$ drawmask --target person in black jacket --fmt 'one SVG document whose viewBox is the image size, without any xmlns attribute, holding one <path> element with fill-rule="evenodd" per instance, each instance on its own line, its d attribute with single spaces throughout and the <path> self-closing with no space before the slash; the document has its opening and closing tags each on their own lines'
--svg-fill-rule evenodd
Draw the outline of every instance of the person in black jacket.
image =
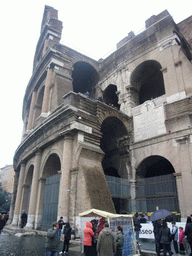
<svg viewBox="0 0 192 256">
<path fill-rule="evenodd" d="M 63 216 L 62 218 L 61 216 L 58 222 L 59 226 L 58 232 L 59 240 L 61 239 L 61 233 L 63 225 L 65 224 L 63 220 Z"/>
<path fill-rule="evenodd" d="M 57 222 L 53 222 L 52 227 L 52 229 L 49 229 L 47 232 L 46 245 L 45 249 L 46 247 L 46 252 L 45 256 L 49 256 L 51 255 L 56 256 L 58 255 L 59 245 L 58 230 L 59 226 Z"/>
<path fill-rule="evenodd" d="M 139 233 L 142 226 L 140 225 L 140 221 L 138 213 L 136 213 L 134 219 L 134 224 L 136 235 L 136 239 L 139 244 Z"/>
<path fill-rule="evenodd" d="M 190 256 L 192 256 L 192 222 L 188 222 L 186 225 L 185 230 L 185 234 L 187 237 L 187 239 L 189 243 L 191 250 Z"/>
<path fill-rule="evenodd" d="M 69 246 L 69 242 L 71 239 L 71 230 L 72 230 L 70 226 L 69 222 L 67 222 L 64 228 L 63 235 L 64 233 L 64 241 L 63 250 L 58 254 L 64 254 L 62 253 L 67 254 L 68 254 Z"/>
<path fill-rule="evenodd" d="M 24 209 L 21 215 L 21 228 L 24 228 L 27 223 L 27 215 L 25 211 Z"/>
<path fill-rule="evenodd" d="M 160 238 L 160 233 L 161 225 L 159 220 L 157 220 L 153 222 L 153 228 L 154 226 L 153 230 L 155 239 L 156 250 L 157 256 L 160 256 L 160 251 L 161 247 L 160 240 L 161 236 Z"/>
<path fill-rule="evenodd" d="M 163 250 L 164 256 L 166 256 L 166 255 L 168 251 L 169 255 L 170 256 L 172 255 L 171 248 L 171 237 L 170 230 L 167 226 L 167 224 L 164 220 L 163 223 L 163 224 L 160 230 L 160 243 L 162 244 L 163 248 Z"/>
</svg>

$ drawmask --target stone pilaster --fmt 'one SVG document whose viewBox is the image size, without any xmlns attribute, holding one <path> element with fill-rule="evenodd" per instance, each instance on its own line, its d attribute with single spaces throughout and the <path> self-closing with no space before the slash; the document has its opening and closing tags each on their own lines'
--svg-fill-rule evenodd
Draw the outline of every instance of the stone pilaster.
<svg viewBox="0 0 192 256">
<path fill-rule="evenodd" d="M 48 68 L 47 75 L 45 83 L 44 95 L 43 100 L 41 114 L 43 116 L 47 116 L 49 110 L 48 107 L 49 109 L 50 88 L 50 87 L 52 83 L 53 70 L 50 66 L 50 68 Z"/>
<path fill-rule="evenodd" d="M 21 164 L 20 170 L 19 181 L 17 191 L 15 207 L 13 219 L 12 224 L 13 226 L 17 226 L 19 221 L 20 208 L 22 192 L 22 188 L 24 176 L 25 170 L 25 164 L 23 161 Z"/>
<path fill-rule="evenodd" d="M 58 216 L 63 216 L 64 222 L 69 220 L 69 210 L 70 186 L 70 171 L 72 163 L 72 152 L 73 138 L 71 133 L 67 133 L 69 134 L 65 134 L 64 138 L 63 153 L 63 160 L 61 172 L 60 185 L 59 192 L 58 211 Z"/>
<path fill-rule="evenodd" d="M 32 129 L 33 121 L 33 117 L 35 105 L 36 97 L 36 91 L 33 91 L 32 96 L 30 107 L 28 120 L 27 129 L 27 130 L 31 130 Z"/>
<path fill-rule="evenodd" d="M 78 168 L 73 168 L 75 169 L 71 169 L 70 172 L 70 203 L 69 215 L 70 219 L 69 221 L 74 228 L 76 225 L 76 214 L 77 216 L 76 212 L 77 190 L 78 171 Z"/>
<path fill-rule="evenodd" d="M 24 209 L 26 213 L 27 212 L 27 208 L 28 198 L 29 193 L 30 185 L 27 185 L 25 183 L 22 187 L 22 193 L 21 200 L 20 211 L 20 215 Z"/>
<path fill-rule="evenodd" d="M 131 209 L 132 207 L 131 211 L 133 212 L 136 212 L 136 181 L 134 180 L 129 180 L 130 184 L 130 188 L 131 200 Z"/>
<path fill-rule="evenodd" d="M 41 152 L 39 149 L 36 153 L 35 158 L 34 168 L 32 182 L 31 191 L 29 207 L 28 214 L 28 218 L 26 228 L 32 229 L 33 228 L 34 228 L 35 217 L 36 209 L 37 198 L 38 184 L 39 172 L 41 161 Z"/>
<path fill-rule="evenodd" d="M 44 178 L 40 178 L 39 181 L 38 190 L 37 201 L 37 205 L 35 219 L 35 229 L 39 229 L 41 228 L 41 224 L 43 211 L 43 204 L 45 189 L 46 179 Z"/>
<path fill-rule="evenodd" d="M 11 202 L 9 214 L 9 218 L 8 223 L 9 224 L 12 222 L 13 218 L 13 217 L 15 206 L 17 191 L 18 184 L 19 180 L 19 173 L 17 170 L 15 173 L 14 179 L 13 194 L 12 192 Z"/>
</svg>

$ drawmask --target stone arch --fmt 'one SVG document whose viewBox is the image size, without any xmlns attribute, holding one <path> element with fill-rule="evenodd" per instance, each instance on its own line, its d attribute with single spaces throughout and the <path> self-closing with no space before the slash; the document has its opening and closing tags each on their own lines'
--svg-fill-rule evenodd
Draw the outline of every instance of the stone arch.
<svg viewBox="0 0 192 256">
<path fill-rule="evenodd" d="M 100 146 L 102 150 L 105 154 L 102 163 L 103 170 L 105 175 L 108 182 L 108 186 L 110 190 L 112 199 L 117 213 L 127 212 L 129 207 L 128 205 L 130 198 L 130 194 L 128 181 L 130 177 L 130 171 L 129 173 L 130 168 L 126 168 L 128 167 L 130 162 L 129 149 L 129 133 L 126 127 L 122 121 L 115 116 L 109 116 L 102 122 L 101 129 L 102 137 L 100 141 Z M 122 192 L 125 187 L 127 192 L 123 194 Z M 113 183 L 110 182 L 113 180 Z"/>
<path fill-rule="evenodd" d="M 27 163 L 25 170 L 24 184 L 25 184 L 27 180 L 28 172 L 31 166 L 34 166 L 34 159 L 32 159 L 28 162 Z"/>
<path fill-rule="evenodd" d="M 130 117 L 123 115 L 117 111 L 116 112 L 113 108 L 113 110 L 103 111 L 98 111 L 97 115 L 98 121 L 100 125 L 100 128 L 105 119 L 107 119 L 109 117 L 115 117 L 119 119 L 124 125 L 125 126 L 128 133 L 130 133 L 131 132 L 133 128 L 132 127 L 132 119 Z"/>
<path fill-rule="evenodd" d="M 42 230 L 46 230 L 49 226 L 57 217 L 58 206 L 59 190 L 60 175 L 59 171 L 61 170 L 61 163 L 59 155 L 53 151 L 50 151 L 46 156 L 43 163 L 42 168 L 42 172 L 39 181 L 38 194 L 37 211 L 36 215 L 38 216 L 38 221 L 36 224 L 36 228 L 41 228 Z"/>
<path fill-rule="evenodd" d="M 46 163 L 49 157 L 54 154 L 57 155 L 60 161 L 62 167 L 62 160 L 61 162 L 62 157 L 62 153 L 59 149 L 53 148 L 51 149 L 47 152 L 46 152 L 42 155 L 41 166 L 40 171 L 41 169 L 40 176 L 41 178 L 45 178 L 45 174 L 44 171 Z"/>
<path fill-rule="evenodd" d="M 175 175 L 175 170 L 172 164 L 166 158 L 159 155 L 153 155 L 144 159 L 138 166 L 136 173 L 136 211 L 143 211 L 150 212 L 155 211 L 157 206 L 160 208 L 164 208 L 169 210 L 173 212 L 180 212 L 178 200 L 177 189 Z"/>
<path fill-rule="evenodd" d="M 137 169 L 137 176 L 145 178 L 158 176 L 175 173 L 174 167 L 172 165 L 166 158 L 158 155 L 153 155 L 144 159 L 139 165 Z"/>
<path fill-rule="evenodd" d="M 74 62 L 72 74 L 73 82 L 73 90 L 76 94 L 77 93 L 79 92 L 84 94 L 86 93 L 92 97 L 94 98 L 94 88 L 97 83 L 99 79 L 99 76 L 96 70 L 93 66 L 88 63 L 84 61 L 79 61 L 75 63 Z"/>
<path fill-rule="evenodd" d="M 106 89 L 104 90 L 103 95 L 103 101 L 108 105 L 110 105 L 116 107 L 118 110 L 120 107 L 120 105 L 118 103 L 117 88 L 117 86 L 113 84 L 109 84 L 111 85 L 108 85 Z"/>
<path fill-rule="evenodd" d="M 100 146 L 103 151 L 105 154 L 102 164 L 104 171 L 106 174 L 110 174 L 110 168 L 112 172 L 116 177 L 123 177 L 127 178 L 128 176 L 126 169 L 121 169 L 120 166 L 123 166 L 121 162 L 123 159 L 120 152 L 128 150 L 128 145 L 129 141 L 128 136 L 128 132 L 122 121 L 117 118 L 118 117 L 111 117 L 113 116 L 106 118 L 103 122 L 101 126 L 101 129 L 102 137 L 100 141 Z M 124 141 L 123 143 L 121 142 Z"/>
<path fill-rule="evenodd" d="M 21 200 L 20 215 L 23 210 L 25 210 L 27 214 L 28 213 L 28 209 L 30 200 L 31 186 L 33 177 L 34 167 L 33 160 L 27 164 L 26 169 L 24 180 L 22 187 L 23 187 L 22 192 L 22 198 Z"/>
<path fill-rule="evenodd" d="M 130 78 L 131 86 L 138 92 L 137 97 L 139 98 L 135 99 L 135 101 L 139 101 L 139 105 L 145 102 L 146 100 L 150 100 L 163 95 L 165 94 L 165 89 L 164 84 L 163 75 L 161 71 L 161 67 L 160 63 L 154 60 L 148 60 L 139 64 L 134 70 L 131 75 L 131 80 Z"/>
</svg>

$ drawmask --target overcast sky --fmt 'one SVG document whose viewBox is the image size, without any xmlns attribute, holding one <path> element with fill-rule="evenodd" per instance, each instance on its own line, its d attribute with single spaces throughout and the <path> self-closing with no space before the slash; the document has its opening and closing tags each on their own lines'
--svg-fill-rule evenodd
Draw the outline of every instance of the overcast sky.
<svg viewBox="0 0 192 256">
<path fill-rule="evenodd" d="M 0 29 L 1 37 L 0 45 L 1 53 L 0 114 L 1 122 L 0 129 L 0 168 L 13 163 L 13 155 L 20 142 L 22 133 L 22 108 L 25 89 L 29 81 L 32 74 L 33 60 L 37 42 L 40 35 L 40 29 L 45 5 L 51 6 L 58 10 L 58 18 L 63 22 L 62 43 L 84 54 L 97 60 L 106 57 L 116 49 L 116 44 L 122 39 L 132 30 L 136 35 L 145 28 L 145 21 L 153 15 L 157 15 L 164 10 L 167 9 L 177 24 L 192 15 L 192 0 L 177 1 L 169 0 L 153 1 L 155 0 L 137 0 L 133 1 L 125 0 L 120 0 L 116 1 L 110 0 L 99 0 L 95 1 L 91 0 L 47 0 L 19 1 L 11 0 L 1 2 L 1 13 L 0 17 L 1 31 Z"/>
</svg>

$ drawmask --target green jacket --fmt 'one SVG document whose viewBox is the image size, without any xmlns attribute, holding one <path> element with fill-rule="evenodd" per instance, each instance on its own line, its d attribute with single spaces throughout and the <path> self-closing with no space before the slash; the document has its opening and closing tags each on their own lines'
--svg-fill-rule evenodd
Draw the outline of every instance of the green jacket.
<svg viewBox="0 0 192 256">
<path fill-rule="evenodd" d="M 120 230 L 118 233 L 117 231 L 116 238 L 116 249 L 123 249 L 124 239 L 123 234 Z"/>
<path fill-rule="evenodd" d="M 45 246 L 47 250 L 49 250 L 58 251 L 59 249 L 59 243 L 58 230 L 56 229 L 49 229 L 47 233 L 46 244 L 46 246 Z"/>
</svg>

